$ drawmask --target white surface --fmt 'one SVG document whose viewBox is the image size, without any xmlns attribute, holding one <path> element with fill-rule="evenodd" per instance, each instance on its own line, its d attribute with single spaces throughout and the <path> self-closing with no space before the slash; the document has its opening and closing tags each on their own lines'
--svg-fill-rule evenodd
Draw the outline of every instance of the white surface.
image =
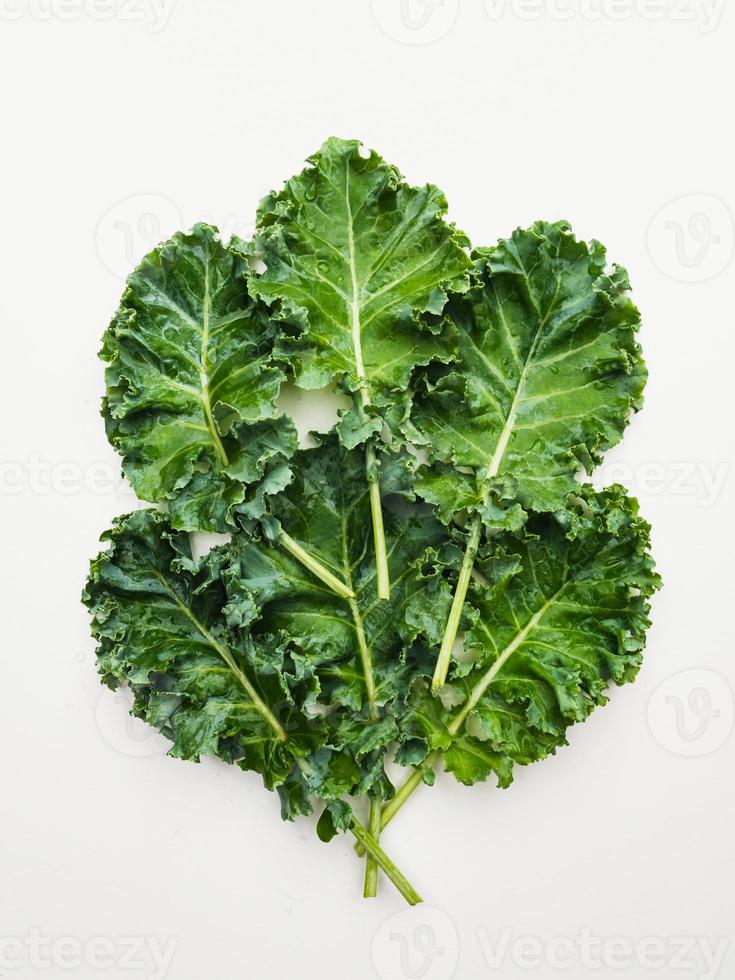
<svg viewBox="0 0 735 980">
<path fill-rule="evenodd" d="M 577 3 L 543 7 L 492 2 L 440 0 L 422 26 L 420 0 L 402 21 L 399 0 L 230 0 L 180 0 L 174 5 L 121 4 L 4 0 L 0 14 L 0 76 L 3 92 L 2 319 L 2 625 L 0 741 L 0 951 L 8 977 L 157 977 L 149 943 L 176 941 L 166 980 L 430 978 L 536 977 L 733 977 L 735 950 L 729 948 L 718 972 L 707 971 L 699 944 L 726 941 L 733 929 L 733 532 L 732 111 L 734 13 L 704 0 L 637 2 Z M 641 498 L 665 581 L 641 678 L 571 734 L 571 748 L 521 774 L 507 793 L 486 785 L 467 790 L 446 778 L 417 794 L 384 839 L 431 907 L 406 913 L 388 885 L 371 904 L 360 899 L 361 869 L 346 840 L 321 846 L 309 821 L 287 826 L 257 778 L 211 762 L 198 767 L 165 758 L 159 741 L 125 725 L 124 705 L 98 685 L 80 589 L 99 534 L 134 499 L 110 481 L 119 469 L 97 414 L 103 374 L 95 352 L 130 265 L 156 239 L 201 217 L 247 234 L 259 196 L 291 174 L 329 134 L 360 137 L 417 182 L 433 180 L 448 194 L 452 216 L 479 245 L 540 217 L 570 219 L 580 235 L 599 237 L 629 270 L 645 322 L 642 337 L 651 373 L 645 408 L 605 467 L 601 479 L 623 479 Z M 602 941 L 620 937 L 594 969 L 598 948 L 569 950 L 585 929 Z M 125 936 L 146 944 L 143 966 L 128 968 Z M 509 944 L 498 970 L 487 957 L 504 933 Z"/>
</svg>

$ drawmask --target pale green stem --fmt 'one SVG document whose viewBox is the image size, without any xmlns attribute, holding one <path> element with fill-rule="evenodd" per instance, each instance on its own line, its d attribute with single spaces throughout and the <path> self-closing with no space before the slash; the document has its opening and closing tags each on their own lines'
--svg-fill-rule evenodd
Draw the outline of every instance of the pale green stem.
<svg viewBox="0 0 735 980">
<path fill-rule="evenodd" d="M 470 537 L 464 557 L 459 579 L 432 684 L 432 690 L 436 691 L 442 687 L 445 682 L 452 651 L 481 534 L 482 522 L 478 513 L 473 519 Z M 543 317 L 539 314 L 539 323 L 520 373 L 503 428 L 499 435 L 493 455 L 484 474 L 482 486 L 482 503 L 487 504 L 490 493 L 487 483 L 497 476 L 514 428 L 519 407 L 523 399 L 523 393 L 528 371 L 531 364 L 537 345 L 554 307 L 561 280 L 559 280 L 552 301 Z"/>
<path fill-rule="evenodd" d="M 202 324 L 200 358 L 200 381 L 202 396 L 202 404 L 206 426 L 223 467 L 227 467 L 230 461 L 221 440 L 213 414 L 209 387 L 210 383 L 209 368 L 209 354 L 208 349 L 210 336 L 209 329 L 211 299 L 210 298 L 210 285 L 209 262 L 205 262 L 204 269 L 205 279 L 202 312 Z"/>
<path fill-rule="evenodd" d="M 470 712 L 476 707 L 485 692 L 500 671 L 542 619 L 546 613 L 560 598 L 564 594 L 570 583 L 566 580 L 559 589 L 532 615 L 528 621 L 516 634 L 513 639 L 501 652 L 474 686 L 470 695 L 447 728 L 449 734 L 455 739 L 460 732 Z M 433 768 L 440 757 L 441 752 L 434 752 L 429 755 L 421 768 L 414 771 L 396 792 L 395 797 L 384 806 L 381 818 L 381 829 L 385 828 L 422 781 L 422 771 Z"/>
<path fill-rule="evenodd" d="M 353 813 L 350 823 L 350 831 L 357 842 L 356 846 L 360 846 L 363 854 L 367 852 L 381 870 L 392 882 L 410 905 L 418 905 L 423 899 L 406 877 L 398 869 L 372 835 L 363 826 Z M 313 775 L 312 769 L 306 759 L 296 759 L 296 765 L 307 775 Z"/>
<path fill-rule="evenodd" d="M 353 815 L 349 828 L 357 842 L 356 847 L 360 846 L 362 855 L 367 852 L 377 865 L 393 883 L 401 894 L 410 905 L 415 905 L 423 901 L 422 899 L 394 863 L 387 855 L 373 836 Z M 306 775 L 313 775 L 313 771 L 307 760 L 299 757 L 296 764 Z M 373 815 L 371 810 L 371 824 Z"/>
<path fill-rule="evenodd" d="M 282 530 L 278 537 L 278 543 L 318 578 L 342 598 L 350 599 L 354 597 L 354 593 L 347 585 L 334 575 L 312 555 L 297 543 L 292 537 Z"/>
<path fill-rule="evenodd" d="M 378 598 L 386 600 L 390 598 L 390 579 L 381 500 L 380 485 L 375 450 L 372 440 L 366 446 L 366 464 L 369 487 L 373 529 L 376 570 L 377 588 Z"/>
<path fill-rule="evenodd" d="M 376 862 L 379 867 L 393 883 L 405 900 L 412 906 L 422 902 L 422 899 L 397 867 L 385 853 L 379 845 L 357 819 L 353 817 L 349 829 L 356 839 Z"/>
<path fill-rule="evenodd" d="M 432 769 L 440 757 L 441 753 L 435 752 L 430 754 L 420 768 L 416 769 L 399 788 L 393 798 L 384 805 L 381 810 L 380 827 L 380 832 L 387 826 L 417 788 L 424 782 L 423 773 Z M 365 848 L 358 843 L 354 846 L 356 853 L 361 857 L 365 852 Z"/>
<path fill-rule="evenodd" d="M 441 756 L 441 752 L 433 752 L 427 758 L 419 769 L 415 770 L 396 792 L 395 796 L 383 807 L 381 818 L 381 830 L 387 826 L 417 788 L 424 783 L 424 773 L 432 770 Z"/>
<path fill-rule="evenodd" d="M 376 897 L 378 884 L 378 864 L 374 857 L 369 855 L 366 860 L 366 864 L 363 894 L 365 898 L 369 898 Z M 379 798 L 371 798 L 370 803 L 369 826 L 369 832 L 374 841 L 378 843 L 380 838 L 381 824 L 381 804 Z"/>
<path fill-rule="evenodd" d="M 463 610 L 467 592 L 481 535 L 482 527 L 481 517 L 477 513 L 472 521 L 470 534 L 461 567 L 448 620 L 445 629 L 432 681 L 432 690 L 435 692 L 442 688 L 445 682 Z"/>
<path fill-rule="evenodd" d="M 372 651 L 367 643 L 362 616 L 356 603 L 352 598 L 349 602 L 354 622 L 365 683 L 370 717 L 374 722 L 378 717 L 376 700 L 377 696 L 374 677 L 372 659 Z"/>
<path fill-rule="evenodd" d="M 372 652 L 367 642 L 362 615 L 356 601 L 353 597 L 348 599 L 357 639 L 369 707 L 370 718 L 375 721 L 378 717 L 376 699 L 376 692 L 372 660 Z M 342 543 L 343 575 L 348 586 L 351 590 L 353 585 L 347 535 L 347 524 L 346 517 L 343 513 L 342 522 Z"/>
</svg>

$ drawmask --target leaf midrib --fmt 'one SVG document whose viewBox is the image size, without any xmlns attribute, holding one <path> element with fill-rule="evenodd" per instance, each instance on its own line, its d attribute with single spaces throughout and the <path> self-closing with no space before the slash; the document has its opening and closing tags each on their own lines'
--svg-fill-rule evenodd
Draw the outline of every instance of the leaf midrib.
<svg viewBox="0 0 735 980">
<path fill-rule="evenodd" d="M 370 404 L 371 399 L 367 381 L 362 349 L 360 295 L 360 288 L 358 283 L 355 248 L 353 218 L 349 188 L 349 164 L 345 168 L 345 199 L 350 276 L 352 293 L 349 308 L 350 326 L 357 378 L 360 384 L 360 398 L 364 409 Z"/>
<path fill-rule="evenodd" d="M 200 357 L 200 373 L 201 397 L 206 425 L 216 451 L 224 468 L 229 465 L 229 460 L 217 430 L 212 410 L 209 386 L 208 353 L 210 321 L 210 286 L 209 253 L 207 252 L 204 264 L 204 291 L 202 307 L 202 327 Z"/>
<path fill-rule="evenodd" d="M 245 691 L 253 705 L 273 730 L 278 740 L 284 742 L 287 738 L 286 733 L 267 705 L 260 697 L 247 677 L 237 664 L 229 649 L 218 642 L 208 629 L 194 614 L 191 610 L 179 597 L 156 567 L 149 562 L 148 566 L 167 593 L 203 638 L 218 654 L 228 667 L 235 678 Z"/>
<path fill-rule="evenodd" d="M 376 690 L 372 660 L 372 651 L 367 642 L 363 619 L 355 597 L 347 600 L 354 624 L 367 696 L 370 716 L 372 720 L 377 720 Z M 343 574 L 344 580 L 350 590 L 354 592 L 352 577 L 352 569 L 347 541 L 347 519 L 344 494 L 341 492 L 341 539 Z M 340 481 L 341 491 L 343 487 Z"/>
<path fill-rule="evenodd" d="M 522 367 L 505 423 L 498 439 L 494 453 L 483 478 L 483 499 L 487 500 L 489 495 L 486 483 L 497 475 L 515 425 L 518 409 L 523 399 L 523 393 L 528 374 L 533 361 L 533 357 L 544 329 L 552 313 L 561 285 L 561 276 L 558 276 L 554 293 L 545 314 L 541 317 Z M 532 299 L 533 306 L 539 316 L 540 313 L 537 303 Z M 521 263 L 524 278 L 528 281 L 528 274 Z M 531 295 L 529 284 L 529 297 Z"/>
<path fill-rule="evenodd" d="M 565 575 L 563 583 L 555 593 L 545 601 L 544 605 L 537 610 L 504 649 L 474 687 L 465 705 L 448 728 L 453 737 L 459 733 L 468 715 L 479 702 L 490 684 L 510 658 L 533 630 L 537 627 L 550 608 L 559 603 L 567 589 L 578 582 L 580 572 L 588 568 L 605 550 L 606 544 L 579 566 L 574 566 L 574 574 L 570 575 L 571 569 L 565 564 Z"/>
<path fill-rule="evenodd" d="M 453 738 L 459 733 L 468 715 L 479 702 L 490 684 L 505 664 L 529 635 L 536 627 L 549 609 L 555 604 L 573 580 L 567 580 L 554 595 L 549 598 L 540 609 L 538 609 L 497 658 L 474 687 L 472 693 L 463 707 L 448 729 Z"/>
</svg>

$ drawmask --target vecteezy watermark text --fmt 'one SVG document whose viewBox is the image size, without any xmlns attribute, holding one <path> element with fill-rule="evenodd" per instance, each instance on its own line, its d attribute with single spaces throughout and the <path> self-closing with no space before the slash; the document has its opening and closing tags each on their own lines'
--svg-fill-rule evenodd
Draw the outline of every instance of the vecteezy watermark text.
<svg viewBox="0 0 735 980">
<path fill-rule="evenodd" d="M 77 21 L 83 19 L 95 21 L 122 21 L 143 23 L 150 33 L 158 33 L 166 27 L 174 5 L 175 0 L 0 0 L 0 20 L 15 21 L 26 19 L 37 21 Z"/>
<path fill-rule="evenodd" d="M 561 22 L 579 21 L 598 22 L 607 21 L 676 22 L 692 25 L 703 34 L 710 34 L 718 27 L 726 6 L 725 0 L 483 0 L 486 17 L 492 22 L 514 18 L 521 21 L 536 22 L 543 19 Z M 432 44 L 448 36 L 462 13 L 460 0 L 370 0 L 373 19 L 383 33 L 398 43 L 411 46 Z"/>
<path fill-rule="evenodd" d="M 649 936 L 636 940 L 621 936 L 604 937 L 596 935 L 589 929 L 583 929 L 575 936 L 558 936 L 545 940 L 530 936 L 519 936 L 510 927 L 494 934 L 483 928 L 478 928 L 476 934 L 487 969 L 494 971 L 505 971 L 509 965 L 530 971 L 552 970 L 557 971 L 577 969 L 594 970 L 606 969 L 613 970 L 687 971 L 698 980 L 716 980 L 719 974 L 729 947 L 730 939 L 724 936 L 715 940 L 699 936 L 663 937 Z"/>
<path fill-rule="evenodd" d="M 557 21 L 569 21 L 573 19 L 592 21 L 610 20 L 621 21 L 636 19 L 653 22 L 663 20 L 696 23 L 701 33 L 711 33 L 718 25 L 725 8 L 725 0 L 484 0 L 485 11 L 490 20 L 496 21 L 508 15 L 527 21 L 536 21 L 545 17 Z"/>
<path fill-rule="evenodd" d="M 493 931 L 479 925 L 472 931 L 484 968 L 472 972 L 478 976 L 505 976 L 515 968 L 545 978 L 552 975 L 564 976 L 564 971 L 628 971 L 639 980 L 645 973 L 686 976 L 694 980 L 718 980 L 730 945 L 730 938 L 688 935 L 670 936 L 604 936 L 584 927 L 575 934 L 558 934 L 544 937 L 519 934 L 511 927 Z M 373 966 L 381 980 L 457 980 L 460 949 L 458 929 L 452 919 L 442 908 L 418 907 L 397 913 L 383 922 L 374 935 L 371 950 Z"/>
<path fill-rule="evenodd" d="M 714 507 L 720 499 L 730 473 L 731 465 L 727 460 L 713 461 L 697 460 L 659 461 L 649 460 L 633 465 L 620 460 L 603 463 L 594 473 L 595 485 L 602 487 L 615 483 L 622 483 L 636 495 L 651 496 L 663 495 L 689 497 L 701 508 Z"/>
<path fill-rule="evenodd" d="M 84 941 L 72 935 L 52 937 L 37 928 L 32 928 L 26 936 L 0 936 L 0 971 L 7 972 L 34 970 L 47 971 L 53 968 L 60 971 L 71 971 L 85 966 L 95 970 L 136 971 L 147 980 L 163 980 L 169 973 L 178 943 L 178 939 L 170 938 L 161 943 L 156 937 L 128 936 L 117 937 L 97 936 Z"/>
<path fill-rule="evenodd" d="M 27 494 L 38 496 L 72 496 L 83 493 L 99 496 L 110 494 L 133 496 L 132 490 L 120 473 L 120 466 L 104 461 L 95 461 L 84 464 L 68 461 L 49 461 L 36 454 L 31 454 L 26 460 L 0 460 L 0 496 L 16 496 Z"/>
</svg>

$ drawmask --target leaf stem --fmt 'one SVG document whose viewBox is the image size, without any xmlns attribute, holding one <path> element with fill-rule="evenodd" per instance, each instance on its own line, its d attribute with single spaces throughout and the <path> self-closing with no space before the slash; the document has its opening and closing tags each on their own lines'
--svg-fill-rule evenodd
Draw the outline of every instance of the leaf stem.
<svg viewBox="0 0 735 980">
<path fill-rule="evenodd" d="M 375 448 L 371 439 L 366 446 L 366 465 L 370 496 L 376 567 L 377 591 L 379 598 L 386 600 L 390 598 L 390 579 L 382 509 L 379 476 Z"/>
<path fill-rule="evenodd" d="M 523 627 L 519 629 L 513 639 L 496 657 L 488 669 L 473 687 L 468 698 L 447 727 L 448 733 L 455 739 L 462 729 L 468 716 L 499 672 L 527 637 L 536 627 L 550 608 L 563 596 L 570 583 L 567 579 L 561 586 L 529 619 Z M 443 753 L 436 751 L 428 756 L 420 768 L 416 769 L 397 790 L 395 796 L 382 808 L 381 821 L 381 831 L 390 822 L 423 780 L 421 772 L 434 767 Z M 356 848 L 358 855 L 363 853 L 360 849 Z"/>
<path fill-rule="evenodd" d="M 482 530 L 482 522 L 479 514 L 475 514 L 472 520 L 470 534 L 461 567 L 450 612 L 443 636 L 441 646 L 432 681 L 432 690 L 435 692 L 442 688 L 445 682 L 458 630 Z"/>
<path fill-rule="evenodd" d="M 355 627 L 360 657 L 365 684 L 370 717 L 373 721 L 377 720 L 378 716 L 376 699 L 377 695 L 373 669 L 372 652 L 365 635 L 363 619 L 356 601 L 350 598 L 349 603 Z"/>
<path fill-rule="evenodd" d="M 416 905 L 423 901 L 417 892 L 379 845 L 357 819 L 353 817 L 349 829 L 355 838 L 375 861 L 379 867 L 393 883 L 409 905 Z"/>
<path fill-rule="evenodd" d="M 333 574 L 312 555 L 301 546 L 289 535 L 281 529 L 277 542 L 318 578 L 342 598 L 349 599 L 354 598 L 354 592 L 343 582 Z"/>
<path fill-rule="evenodd" d="M 424 782 L 423 772 L 433 769 L 442 754 L 437 751 L 429 755 L 420 768 L 416 769 L 397 790 L 395 795 L 391 800 L 384 804 L 381 810 L 380 827 L 380 832 L 389 824 L 417 788 Z M 355 845 L 355 852 L 361 857 L 365 852 L 365 847 L 359 843 Z"/>
<path fill-rule="evenodd" d="M 362 615 L 354 594 L 348 600 L 356 634 L 365 684 L 370 716 L 371 720 L 377 720 L 376 690 L 373 670 L 372 655 L 371 649 L 367 642 Z M 344 579 L 351 591 L 353 587 L 352 574 L 352 567 L 350 563 L 346 517 L 343 512 L 341 524 L 341 531 L 343 570 Z"/>
<path fill-rule="evenodd" d="M 378 884 L 378 866 L 377 862 L 373 856 L 369 855 L 366 860 L 366 864 L 363 895 L 366 898 L 376 897 Z M 381 824 L 381 803 L 380 799 L 371 797 L 370 802 L 369 825 L 369 834 L 377 844 L 380 838 Z"/>
</svg>

